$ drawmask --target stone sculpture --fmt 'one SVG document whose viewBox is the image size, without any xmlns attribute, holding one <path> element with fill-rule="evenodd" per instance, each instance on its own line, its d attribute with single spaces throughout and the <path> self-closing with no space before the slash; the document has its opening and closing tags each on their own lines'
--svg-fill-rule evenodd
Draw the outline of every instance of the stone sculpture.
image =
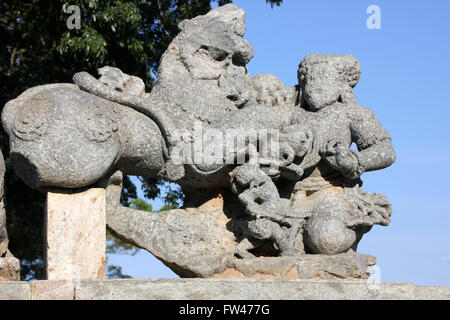
<svg viewBox="0 0 450 320">
<path fill-rule="evenodd" d="M 20 280 L 20 265 L 19 260 L 14 257 L 8 249 L 9 242 L 6 227 L 6 214 L 5 210 L 4 187 L 4 175 L 6 170 L 3 156 L 0 152 L 0 281 L 13 280 Z"/>
<path fill-rule="evenodd" d="M 275 76 L 265 74 L 250 78 L 245 65 L 253 58 L 253 47 L 243 38 L 245 31 L 245 12 L 231 3 L 180 24 L 180 32 L 163 55 L 155 85 L 150 93 L 145 92 L 142 80 L 111 67 L 99 68 L 99 80 L 83 71 L 74 75 L 74 84 L 55 84 L 31 88 L 5 106 L 2 116 L 3 125 L 10 138 L 12 166 L 19 177 L 32 187 L 41 189 L 103 187 L 107 194 L 107 224 L 111 232 L 123 240 L 149 251 L 182 277 L 242 277 L 367 278 L 376 258 L 356 253 L 358 243 L 374 224 L 386 225 L 390 223 L 391 207 L 384 196 L 363 192 L 360 177 L 364 172 L 389 167 L 396 159 L 390 136 L 370 110 L 359 105 L 352 91 L 361 74 L 359 61 L 351 55 L 312 54 L 303 59 L 298 70 L 298 85 L 288 88 Z M 154 215 L 119 206 L 122 174 L 161 178 L 179 183 L 187 197 L 183 208 Z M 228 137 L 245 142 L 233 151 L 213 137 Z M 273 153 L 262 152 L 262 146 L 277 151 Z M 195 143 L 200 143 L 204 149 L 196 150 Z M 353 142 L 358 150 L 350 149 Z"/>
</svg>

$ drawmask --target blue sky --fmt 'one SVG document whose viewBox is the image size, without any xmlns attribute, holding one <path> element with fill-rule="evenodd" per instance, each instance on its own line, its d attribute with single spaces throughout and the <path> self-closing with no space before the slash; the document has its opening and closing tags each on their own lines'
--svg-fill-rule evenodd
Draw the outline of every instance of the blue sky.
<svg viewBox="0 0 450 320">
<path fill-rule="evenodd" d="M 324 1 L 285 0 L 281 7 L 272 8 L 262 0 L 236 0 L 236 4 L 247 12 L 247 30 L 246 37 L 255 48 L 255 56 L 248 66 L 250 74 L 270 73 L 276 75 L 287 85 L 297 84 L 296 73 L 297 67 L 302 58 L 311 53 L 353 54 L 362 63 L 362 76 L 354 91 L 359 103 L 372 109 L 386 129 L 390 132 L 397 155 L 397 162 L 386 170 L 363 174 L 364 190 L 386 195 L 393 206 L 392 224 L 387 227 L 375 226 L 362 240 L 357 251 L 376 256 L 381 273 L 381 280 L 392 282 L 412 282 L 418 285 L 450 285 L 450 175 L 448 167 L 450 163 L 450 2 L 446 0 L 420 1 L 372 1 L 358 0 Z M 176 277 L 173 273 L 142 249 L 135 257 L 111 255 L 109 262 L 123 266 L 123 272 L 137 278 Z M 367 15 L 366 10 L 369 5 L 378 5 L 381 10 L 381 30 L 369 30 L 366 26 Z M 162 204 L 155 200 L 154 207 L 158 208 Z"/>
</svg>

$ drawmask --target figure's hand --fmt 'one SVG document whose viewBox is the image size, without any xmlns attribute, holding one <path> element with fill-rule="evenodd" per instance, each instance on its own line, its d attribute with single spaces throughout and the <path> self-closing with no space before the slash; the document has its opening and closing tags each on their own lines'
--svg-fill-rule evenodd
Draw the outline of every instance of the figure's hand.
<svg viewBox="0 0 450 320">
<path fill-rule="evenodd" d="M 344 147 L 341 143 L 338 143 L 336 147 L 336 156 L 335 154 L 337 164 L 342 170 L 347 172 L 348 171 L 350 172 L 355 171 L 358 165 L 358 160 L 356 156 L 349 149 Z"/>
<path fill-rule="evenodd" d="M 260 207 L 258 205 L 254 204 L 249 204 L 246 208 L 247 213 L 252 216 L 257 217 L 258 217 L 260 209 Z"/>
<path fill-rule="evenodd" d="M 357 152 L 346 147 L 342 143 L 338 141 L 333 140 L 328 143 L 327 149 L 327 153 L 335 158 L 335 162 L 337 166 L 339 171 L 340 171 L 347 177 L 352 179 L 357 178 L 363 173 L 359 165 L 359 161 L 358 159 Z"/>
<path fill-rule="evenodd" d="M 304 172 L 303 168 L 299 165 L 293 163 L 288 166 L 284 166 L 280 167 L 281 170 L 287 173 L 285 176 L 285 178 L 286 178 L 293 181 L 297 181 L 301 179 L 304 173 Z"/>
<path fill-rule="evenodd" d="M 276 160 L 265 158 L 259 158 L 258 162 L 261 167 L 261 169 L 264 173 L 270 177 L 274 177 L 279 176 L 280 172 L 281 174 L 280 168 L 280 164 L 278 160 Z"/>
<path fill-rule="evenodd" d="M 288 166 L 289 165 L 293 162 L 295 157 L 295 153 L 293 149 L 288 143 L 284 142 L 280 143 L 280 165 L 284 166 Z"/>
<path fill-rule="evenodd" d="M 268 210 L 260 208 L 256 216 L 257 219 L 267 219 L 277 223 L 289 224 L 286 221 L 285 217 L 275 212 Z"/>
</svg>

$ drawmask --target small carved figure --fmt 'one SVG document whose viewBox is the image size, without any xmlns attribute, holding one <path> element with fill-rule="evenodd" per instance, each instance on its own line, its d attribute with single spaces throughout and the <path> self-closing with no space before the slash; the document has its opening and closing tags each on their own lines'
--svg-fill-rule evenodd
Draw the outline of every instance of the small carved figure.
<svg viewBox="0 0 450 320">
<path fill-rule="evenodd" d="M 356 58 L 348 55 L 314 55 L 306 56 L 301 62 L 298 73 L 301 96 L 301 112 L 298 117 L 299 123 L 307 123 L 313 126 L 316 133 L 315 139 L 319 141 L 322 159 L 317 165 L 299 184 L 299 193 L 307 192 L 310 196 L 297 198 L 297 205 L 302 206 L 301 202 L 305 202 L 307 198 L 316 203 L 311 218 L 306 227 L 305 243 L 311 252 L 331 254 L 343 252 L 356 247 L 363 234 L 369 230 L 368 221 L 385 225 L 390 214 L 390 206 L 386 199 L 378 196 L 365 197 L 371 207 L 376 207 L 376 212 L 381 212 L 383 219 L 367 218 L 368 211 L 361 212 L 360 217 L 366 215 L 359 223 L 352 217 L 355 209 L 360 207 L 354 197 L 361 192 L 350 192 L 346 189 L 359 190 L 360 177 L 363 172 L 385 168 L 395 162 L 395 153 L 392 146 L 390 136 L 370 110 L 359 105 L 356 100 L 352 89 L 360 78 L 360 65 Z M 358 151 L 349 149 L 353 142 L 357 145 Z M 315 189 L 307 189 L 310 182 Z M 322 187 L 316 188 L 318 183 L 322 183 Z M 348 224 L 349 218 L 353 223 Z"/>
<path fill-rule="evenodd" d="M 254 90 L 255 99 L 257 103 L 269 106 L 290 105 L 295 105 L 298 94 L 295 87 L 286 87 L 279 78 L 273 75 L 267 74 L 262 74 L 255 76 L 251 79 Z"/>
<path fill-rule="evenodd" d="M 279 152 L 279 159 L 262 158 L 258 161 L 261 165 L 266 166 L 270 165 L 272 170 L 269 175 L 276 176 L 279 174 L 284 178 L 290 180 L 297 181 L 301 179 L 304 173 L 305 165 L 309 161 L 304 161 L 307 154 L 315 154 L 312 150 L 314 137 L 312 131 L 309 127 L 303 125 L 294 125 L 282 127 L 280 131 Z M 279 170 L 272 171 L 275 167 Z"/>
<path fill-rule="evenodd" d="M 300 234 L 304 223 L 302 216 L 289 214 L 291 210 L 287 208 L 282 208 L 277 188 L 270 177 L 263 171 L 259 168 L 259 164 L 250 162 L 241 166 L 234 171 L 233 176 L 232 191 L 238 195 L 238 199 L 245 207 L 248 218 L 246 226 L 248 229 L 244 234 L 254 238 L 252 239 L 245 238 L 236 246 L 237 254 L 245 259 L 252 255 L 247 251 L 254 249 L 261 242 L 254 240 L 272 240 L 277 247 L 281 255 L 294 255 L 304 252 Z"/>
</svg>

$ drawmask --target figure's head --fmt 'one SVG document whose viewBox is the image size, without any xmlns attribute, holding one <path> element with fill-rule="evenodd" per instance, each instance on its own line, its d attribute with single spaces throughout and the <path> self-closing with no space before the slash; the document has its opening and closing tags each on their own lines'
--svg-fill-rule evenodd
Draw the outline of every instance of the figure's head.
<svg viewBox="0 0 450 320">
<path fill-rule="evenodd" d="M 290 127 L 285 127 L 284 131 L 284 135 L 286 140 L 293 149 L 295 155 L 299 157 L 303 157 L 310 150 L 312 143 L 313 139 L 313 135 L 311 129 L 307 127 L 301 126 L 288 126 Z"/>
<path fill-rule="evenodd" d="M 269 74 L 262 74 L 255 76 L 251 79 L 254 91 L 254 95 L 257 103 L 262 104 L 268 106 L 276 106 L 280 105 L 289 104 L 294 105 L 296 98 L 296 92 L 295 87 L 286 87 L 280 79 L 273 75 Z"/>
<path fill-rule="evenodd" d="M 173 121 L 177 127 L 193 130 L 194 120 L 198 120 L 209 125 L 222 121 L 238 109 L 252 101 L 252 87 L 246 65 L 253 56 L 253 49 L 249 42 L 243 38 L 245 31 L 245 12 L 232 3 L 217 8 L 204 15 L 198 16 L 192 19 L 183 21 L 179 24 L 180 32 L 170 44 L 161 59 L 157 77 L 151 92 L 152 103 L 168 110 L 171 114 Z"/>
<path fill-rule="evenodd" d="M 267 177 L 263 171 L 256 165 L 246 163 L 238 168 L 236 170 L 233 174 L 233 183 L 238 187 L 245 189 L 251 187 L 256 187 L 260 186 L 265 183 Z"/>
<path fill-rule="evenodd" d="M 229 4 L 215 9 L 204 15 L 189 20 L 185 20 L 178 25 L 181 31 L 178 37 L 180 44 L 180 58 L 194 80 L 215 80 L 227 98 L 231 100 L 239 107 L 247 102 L 251 96 L 251 87 L 250 78 L 247 72 L 246 65 L 252 58 L 254 54 L 254 49 L 247 40 L 243 38 L 245 31 L 245 12 L 233 4 Z"/>
<path fill-rule="evenodd" d="M 299 84 L 302 89 L 302 99 L 311 110 L 317 110 L 333 104 L 339 101 L 344 103 L 349 102 L 354 98 L 352 89 L 358 82 L 361 72 L 361 67 L 359 61 L 354 57 L 350 55 L 311 54 L 304 58 L 300 64 L 298 72 L 298 76 Z"/>
<path fill-rule="evenodd" d="M 313 134 L 310 128 L 303 125 L 294 125 L 292 126 L 288 126 L 283 128 L 281 132 L 280 139 L 280 159 L 283 165 L 288 165 L 293 162 L 295 157 L 304 157 L 310 150 L 312 146 L 313 140 Z"/>
</svg>

